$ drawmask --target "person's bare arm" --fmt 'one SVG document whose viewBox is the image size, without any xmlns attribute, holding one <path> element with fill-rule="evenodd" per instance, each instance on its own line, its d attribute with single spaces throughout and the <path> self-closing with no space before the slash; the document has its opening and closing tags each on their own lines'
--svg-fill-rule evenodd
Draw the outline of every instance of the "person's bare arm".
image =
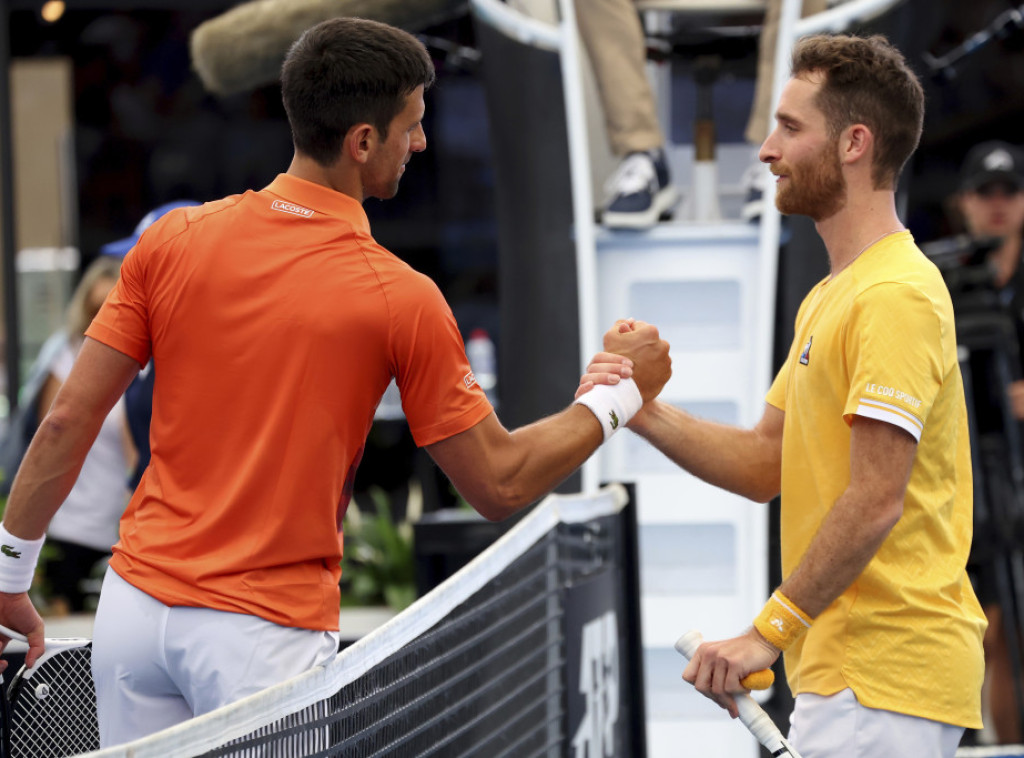
<svg viewBox="0 0 1024 758">
<path fill-rule="evenodd" d="M 1017 380 L 1008 385 L 1007 391 L 1013 416 L 1019 420 L 1024 420 L 1024 380 Z"/>
<path fill-rule="evenodd" d="M 856 416 L 851 429 L 849 485 L 830 510 L 797 567 L 778 589 L 812 619 L 820 614 L 858 578 L 901 517 L 904 499 L 916 452 L 916 441 L 906 432 L 890 423 Z M 751 672 L 771 665 L 780 653 L 755 628 L 738 637 L 703 645 L 684 672 L 684 678 L 736 716 L 735 704 L 730 693 L 743 691 L 738 680 Z"/>
<path fill-rule="evenodd" d="M 781 459 L 784 412 L 766 404 L 762 418 L 752 430 L 700 419 L 664 402 L 647 403 L 628 425 L 630 429 L 644 438 L 683 469 L 714 485 L 759 502 L 767 502 L 779 493 L 781 479 Z M 603 337 L 604 351 L 595 356 L 581 379 L 577 397 L 591 390 L 594 385 L 615 383 L 615 366 L 637 323 L 630 319 L 618 321 Z"/>
<path fill-rule="evenodd" d="M 783 593 L 813 618 L 822 612 L 855 581 L 873 557 L 902 515 L 904 499 L 917 449 L 916 441 L 911 435 L 893 424 L 856 416 L 851 429 L 851 461 L 850 484 L 832 508 L 798 566 L 780 587 Z"/>
<path fill-rule="evenodd" d="M 98 342 L 87 338 L 70 374 L 58 393 L 32 441 L 16 476 L 3 518 L 3 525 L 10 534 L 25 540 L 36 540 L 43 536 L 52 517 L 74 485 L 83 462 L 108 413 L 140 368 L 135 360 Z M 44 649 L 43 623 L 25 592 L 0 592 L 0 623 L 27 635 L 30 647 L 25 662 L 32 666 Z M 0 672 L 7 663 L 0 662 Z"/>
<path fill-rule="evenodd" d="M 604 440 L 603 428 L 589 409 L 575 404 L 561 412 L 511 432 L 505 429 L 494 414 L 464 432 L 426 447 L 429 453 L 468 502 L 489 520 L 501 520 L 545 495 L 578 468 Z M 659 393 L 671 374 L 667 343 L 660 339 L 656 328 L 640 323 L 622 345 L 621 354 L 633 362 L 627 373 L 631 374 L 644 401 L 649 401 Z M 622 371 L 621 360 L 614 370 Z"/>
<path fill-rule="evenodd" d="M 140 368 L 134 359 L 94 340 L 87 338 L 70 374 L 57 394 L 49 411 L 42 420 L 15 479 L 2 522 L 11 533 L 25 539 L 36 539 L 43 536 L 51 518 L 72 488 L 82 464 L 108 413 Z"/>
<path fill-rule="evenodd" d="M 592 412 L 583 406 L 574 405 L 559 413 L 511 432 L 504 428 L 494 413 L 466 431 L 430 445 L 426 449 L 462 496 L 487 519 L 496 521 L 504 519 L 548 493 L 581 465 L 603 441 L 603 430 Z"/>
<path fill-rule="evenodd" d="M 746 429 L 698 418 L 666 403 L 657 401 L 649 404 L 627 425 L 681 467 L 706 482 L 759 502 L 767 502 L 779 493 L 781 480 L 781 461 L 784 412 L 766 403 L 762 417 L 754 428 Z"/>
<path fill-rule="evenodd" d="M 43 419 L 50 409 L 63 383 L 51 372 L 46 378 L 39 392 L 36 411 L 39 419 Z"/>
</svg>

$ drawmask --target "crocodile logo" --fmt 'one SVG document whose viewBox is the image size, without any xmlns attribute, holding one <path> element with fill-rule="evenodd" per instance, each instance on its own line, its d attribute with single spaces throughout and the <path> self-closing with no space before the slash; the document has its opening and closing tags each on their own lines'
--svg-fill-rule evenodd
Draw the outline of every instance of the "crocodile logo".
<svg viewBox="0 0 1024 758">
<path fill-rule="evenodd" d="M 9 557 L 17 559 L 21 557 L 21 552 L 15 550 L 10 546 L 5 544 L 0 546 L 0 552 Z"/>
<path fill-rule="evenodd" d="M 611 423 L 611 427 L 613 431 L 617 429 L 619 425 L 619 420 L 614 410 L 609 412 Z"/>
</svg>

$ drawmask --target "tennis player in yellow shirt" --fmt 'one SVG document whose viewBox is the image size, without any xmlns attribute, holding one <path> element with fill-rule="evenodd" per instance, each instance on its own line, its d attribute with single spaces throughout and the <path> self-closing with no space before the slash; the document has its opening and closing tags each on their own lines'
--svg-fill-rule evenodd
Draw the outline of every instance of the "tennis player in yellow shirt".
<svg viewBox="0 0 1024 758">
<path fill-rule="evenodd" d="M 802 39 L 793 49 L 792 76 L 782 91 L 774 128 L 759 153 L 777 179 L 776 202 L 781 213 L 811 216 L 826 246 L 832 271 L 808 295 L 798 311 L 793 347 L 768 394 L 764 416 L 752 430 L 701 421 L 665 403 L 650 404 L 628 425 L 684 468 L 712 484 L 764 502 L 781 492 L 782 582 L 746 634 L 702 645 L 683 673 L 684 678 L 735 716 L 741 677 L 771 665 L 784 650 L 788 682 L 796 698 L 789 739 L 804 758 L 953 758 L 965 727 L 981 727 L 982 637 L 986 622 L 965 571 L 972 535 L 972 479 L 966 410 L 950 298 L 938 270 L 925 258 L 896 214 L 894 188 L 903 166 L 917 145 L 923 122 L 923 91 L 901 54 L 883 39 L 824 35 Z M 580 391 L 607 380 L 599 357 L 582 380 Z M 605 350 L 614 353 L 627 322 L 605 336 Z"/>
</svg>

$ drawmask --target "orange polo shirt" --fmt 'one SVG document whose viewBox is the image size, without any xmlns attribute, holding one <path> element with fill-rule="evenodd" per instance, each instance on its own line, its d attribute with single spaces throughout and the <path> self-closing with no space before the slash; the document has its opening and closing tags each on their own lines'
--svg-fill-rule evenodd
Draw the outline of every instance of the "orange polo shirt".
<svg viewBox="0 0 1024 758">
<path fill-rule="evenodd" d="M 86 334 L 144 364 L 152 357 L 156 374 L 151 432 L 152 460 L 123 517 L 111 567 L 127 581 L 169 606 L 198 606 L 254 615 L 288 627 L 338 630 L 342 520 L 376 406 L 391 378 L 396 377 L 410 429 L 418 445 L 428 445 L 469 429 L 492 412 L 489 403 L 472 378 L 456 323 L 437 286 L 373 241 L 365 213 L 357 200 L 290 175 L 279 175 L 266 189 L 168 213 L 150 228 L 124 260 L 121 279 Z"/>
</svg>

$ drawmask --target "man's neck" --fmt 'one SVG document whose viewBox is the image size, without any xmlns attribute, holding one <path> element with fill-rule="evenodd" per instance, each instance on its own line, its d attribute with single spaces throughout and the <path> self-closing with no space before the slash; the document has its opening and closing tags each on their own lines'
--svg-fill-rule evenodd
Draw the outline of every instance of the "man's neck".
<svg viewBox="0 0 1024 758">
<path fill-rule="evenodd" d="M 888 190 L 865 193 L 858 197 L 848 196 L 846 205 L 831 217 L 816 222 L 816 228 L 824 243 L 829 254 L 831 276 L 835 276 L 848 266 L 868 248 L 893 232 L 902 231 L 904 227 L 896 212 L 894 192 Z"/>
<path fill-rule="evenodd" d="M 353 198 L 362 203 L 364 199 L 362 182 L 357 172 L 346 168 L 343 158 L 330 167 L 325 167 L 303 154 L 296 152 L 286 172 L 288 174 L 323 186 Z"/>
</svg>

